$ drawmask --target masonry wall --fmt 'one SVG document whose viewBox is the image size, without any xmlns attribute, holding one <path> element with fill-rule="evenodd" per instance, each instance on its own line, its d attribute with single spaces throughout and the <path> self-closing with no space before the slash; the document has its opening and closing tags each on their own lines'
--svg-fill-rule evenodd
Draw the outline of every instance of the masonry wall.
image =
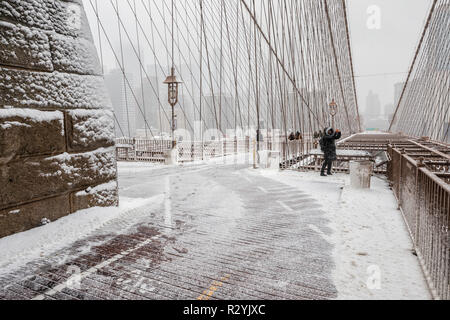
<svg viewBox="0 0 450 320">
<path fill-rule="evenodd" d="M 81 209 L 97 206 L 113 206 L 118 204 L 115 157 L 114 152 L 114 124 L 111 104 L 105 89 L 101 69 L 81 0 L 0 0 L 0 238 L 41 225 L 43 219 L 55 220 Z"/>
</svg>

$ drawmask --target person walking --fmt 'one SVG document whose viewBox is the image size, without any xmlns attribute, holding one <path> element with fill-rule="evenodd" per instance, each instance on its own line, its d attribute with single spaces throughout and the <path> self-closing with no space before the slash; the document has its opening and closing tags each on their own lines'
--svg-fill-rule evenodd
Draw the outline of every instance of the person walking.
<svg viewBox="0 0 450 320">
<path fill-rule="evenodd" d="M 332 174 L 331 170 L 332 170 L 333 161 L 337 160 L 336 145 L 335 141 L 341 138 L 342 134 L 339 130 L 335 130 L 331 127 L 324 130 L 324 134 L 320 141 L 320 145 L 321 149 L 324 154 L 324 162 L 322 166 L 321 172 L 321 176 L 331 176 Z M 325 169 L 327 169 L 327 174 L 325 174 Z"/>
</svg>

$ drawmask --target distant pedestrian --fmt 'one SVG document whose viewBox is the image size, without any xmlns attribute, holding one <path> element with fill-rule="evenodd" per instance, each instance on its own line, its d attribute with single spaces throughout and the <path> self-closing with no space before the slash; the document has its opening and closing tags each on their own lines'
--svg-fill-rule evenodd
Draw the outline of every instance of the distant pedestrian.
<svg viewBox="0 0 450 320">
<path fill-rule="evenodd" d="M 342 135 L 339 129 L 335 131 L 333 128 L 327 128 L 324 130 L 324 134 L 320 141 L 320 147 L 324 154 L 324 162 L 321 171 L 321 176 L 333 175 L 332 174 L 332 169 L 333 161 L 337 160 L 336 147 L 335 140 L 340 139 Z M 327 175 L 325 173 L 325 169 L 327 169 Z"/>
<path fill-rule="evenodd" d="M 294 141 L 295 139 L 295 134 L 292 132 L 291 132 L 288 139 L 291 141 Z"/>
<path fill-rule="evenodd" d="M 302 140 L 302 134 L 298 131 L 297 130 L 295 137 L 296 140 Z"/>
</svg>

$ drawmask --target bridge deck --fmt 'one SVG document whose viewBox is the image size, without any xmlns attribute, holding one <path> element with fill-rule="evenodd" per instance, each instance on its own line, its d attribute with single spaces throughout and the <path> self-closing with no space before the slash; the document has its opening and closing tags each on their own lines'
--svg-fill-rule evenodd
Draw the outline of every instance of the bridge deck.
<svg viewBox="0 0 450 320">
<path fill-rule="evenodd" d="M 42 255 L 23 266 L 3 265 L 0 280 L 0 298 L 56 299 L 295 299 L 376 298 L 429 298 L 417 260 L 409 250 L 411 246 L 392 195 L 381 180 L 377 180 L 379 188 L 372 194 L 354 196 L 346 187 L 346 175 L 339 176 L 323 181 L 319 176 L 289 172 L 272 175 L 252 171 L 241 165 L 207 165 L 183 167 L 141 167 L 137 164 L 126 163 L 119 166 L 121 193 L 123 202 L 151 198 L 151 203 L 123 213 L 104 225 L 73 243 L 69 243 L 55 253 L 45 249 L 46 243 L 42 244 Z M 367 268 L 377 264 L 383 271 L 382 290 L 367 289 Z M 63 234 L 51 225 L 31 232 L 54 233 L 48 242 L 56 242 L 70 236 L 70 232 Z M 378 199 L 387 197 L 383 208 L 377 212 L 370 209 L 367 196 Z M 22 234 L 0 241 L 1 250 L 14 250 L 14 239 L 20 242 Z M 68 217 L 66 222 L 59 220 L 66 228 L 78 217 Z M 74 278 L 68 278 L 79 269 L 80 287 Z M 361 207 L 361 214 L 353 207 Z"/>
</svg>

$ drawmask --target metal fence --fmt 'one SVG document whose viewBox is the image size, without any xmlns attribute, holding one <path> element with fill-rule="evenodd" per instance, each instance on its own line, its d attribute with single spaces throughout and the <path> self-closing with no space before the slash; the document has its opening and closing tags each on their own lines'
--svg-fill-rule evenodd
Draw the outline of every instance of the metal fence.
<svg viewBox="0 0 450 320">
<path fill-rule="evenodd" d="M 449 230 L 450 208 L 450 186 L 444 177 L 448 177 L 449 167 L 449 162 L 445 159 L 438 161 L 434 154 L 414 145 L 408 147 L 396 148 L 391 145 L 387 148 L 391 159 L 388 165 L 388 177 L 391 182 L 394 193 L 396 197 L 414 243 L 416 251 L 429 284 L 435 298 L 450 300 L 450 245 Z"/>
<path fill-rule="evenodd" d="M 242 154 L 252 152 L 254 145 L 249 137 L 242 139 L 229 139 L 205 141 L 181 141 L 177 142 L 176 147 L 177 161 L 181 163 L 212 159 L 232 155 Z M 160 140 L 142 139 L 136 138 L 132 139 L 126 138 L 120 138 L 116 140 L 116 157 L 118 161 L 138 161 L 158 163 L 164 163 L 166 158 L 167 153 L 171 151 L 172 147 L 172 140 Z M 272 144 L 270 141 L 260 142 L 260 148 L 269 148 Z"/>
<path fill-rule="evenodd" d="M 324 160 L 324 156 L 319 147 L 319 140 L 310 136 L 307 139 L 284 142 L 281 143 L 281 159 L 280 168 L 284 170 L 313 171 L 319 171 Z M 374 161 L 374 156 L 368 152 L 373 151 L 383 150 L 380 141 L 374 141 L 374 148 L 368 150 L 362 141 L 355 139 L 355 136 L 344 136 L 337 144 L 338 149 L 337 156 L 337 160 L 333 162 L 333 171 L 338 172 L 349 172 L 349 165 L 351 161 L 361 161 L 365 160 Z M 375 173 L 386 173 L 385 167 L 375 168 Z M 384 150 L 386 147 L 387 143 L 384 143 Z"/>
<path fill-rule="evenodd" d="M 337 160 L 333 162 L 333 171 L 337 173 L 348 173 L 350 169 L 350 163 L 353 161 L 373 161 L 373 157 L 370 155 L 343 155 L 337 154 Z M 317 154 L 306 157 L 291 169 L 296 169 L 300 171 L 311 171 L 320 172 L 321 168 L 324 161 L 324 155 L 320 154 Z M 378 170 L 376 167 L 374 170 L 375 173 L 383 173 L 383 170 Z"/>
<path fill-rule="evenodd" d="M 297 168 L 299 164 L 305 163 L 309 163 L 309 157 L 310 151 L 317 147 L 318 142 L 311 139 L 304 139 L 306 140 L 282 141 L 280 144 L 280 157 L 281 155 L 280 168 L 283 169 L 290 169 Z"/>
<path fill-rule="evenodd" d="M 116 157 L 118 161 L 139 161 L 159 163 L 163 163 L 165 160 L 165 154 L 171 149 L 172 145 L 172 141 L 168 140 L 153 140 L 149 139 L 127 138 L 120 138 L 116 140 Z"/>
</svg>

